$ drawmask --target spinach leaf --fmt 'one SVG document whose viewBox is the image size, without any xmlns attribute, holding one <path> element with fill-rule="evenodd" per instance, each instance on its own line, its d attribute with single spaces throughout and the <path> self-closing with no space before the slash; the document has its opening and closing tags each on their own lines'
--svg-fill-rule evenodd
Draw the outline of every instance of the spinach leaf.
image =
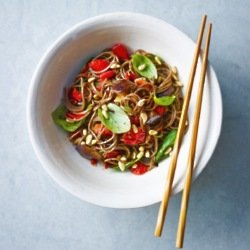
<svg viewBox="0 0 250 250">
<path fill-rule="evenodd" d="M 135 71 L 142 76 L 143 76 L 149 79 L 153 79 L 152 80 L 157 78 L 157 71 L 156 67 L 152 61 L 147 57 L 143 55 L 138 54 L 134 54 L 133 56 L 132 54 L 132 64 Z"/>
<path fill-rule="evenodd" d="M 164 106 L 168 106 L 170 105 L 175 101 L 176 97 L 175 95 L 168 96 L 158 97 L 154 95 L 154 102 L 159 105 Z"/>
<path fill-rule="evenodd" d="M 177 132 L 177 130 L 175 129 L 173 130 L 171 130 L 163 139 L 163 141 L 159 148 L 159 149 L 155 157 L 155 161 L 158 162 L 162 160 L 163 159 L 165 159 L 165 155 L 164 154 L 169 147 L 173 146 L 176 138 Z"/>
<path fill-rule="evenodd" d="M 67 109 L 64 105 L 60 104 L 52 113 L 52 116 L 54 123 L 63 129 L 68 132 L 73 132 L 81 126 L 85 121 L 85 119 L 83 119 L 80 121 L 75 122 L 71 123 L 66 121 L 66 117 L 65 117 L 67 110 Z"/>
<path fill-rule="evenodd" d="M 114 133 L 119 134 L 127 132 L 131 129 L 131 125 L 130 120 L 128 116 L 120 107 L 115 104 L 111 103 L 110 103 L 107 105 L 108 109 L 107 113 L 108 117 L 104 117 L 103 112 L 101 108 L 98 109 L 98 116 L 101 121 L 105 127 L 112 131 Z"/>
</svg>

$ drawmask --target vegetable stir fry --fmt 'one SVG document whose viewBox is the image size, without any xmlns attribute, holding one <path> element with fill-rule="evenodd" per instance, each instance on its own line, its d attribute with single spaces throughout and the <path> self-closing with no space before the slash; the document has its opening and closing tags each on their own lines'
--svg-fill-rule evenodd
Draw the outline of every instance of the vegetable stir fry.
<svg viewBox="0 0 250 250">
<path fill-rule="evenodd" d="M 120 171 L 130 171 L 134 174 L 140 175 L 145 173 L 157 165 L 170 154 L 175 140 L 183 101 L 181 90 L 182 85 L 179 80 L 176 67 L 171 67 L 158 56 L 140 49 L 130 54 L 124 44 L 119 43 L 104 51 L 87 62 L 70 87 L 64 91 L 63 103 L 51 114 L 55 123 L 68 133 L 68 137 L 82 156 L 91 160 L 92 165 L 102 161 L 105 167 Z"/>
</svg>

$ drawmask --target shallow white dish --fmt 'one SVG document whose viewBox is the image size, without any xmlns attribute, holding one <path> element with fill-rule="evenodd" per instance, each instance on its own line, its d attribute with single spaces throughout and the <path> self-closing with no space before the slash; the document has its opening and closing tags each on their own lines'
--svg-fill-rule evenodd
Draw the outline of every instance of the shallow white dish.
<svg viewBox="0 0 250 250">
<path fill-rule="evenodd" d="M 145 206 L 161 201 L 166 173 L 169 163 L 169 158 L 161 163 L 159 167 L 141 176 L 136 176 L 129 173 L 119 173 L 104 169 L 102 166 L 92 167 L 88 161 L 81 157 L 67 140 L 66 135 L 52 122 L 51 113 L 61 101 L 64 86 L 70 85 L 75 76 L 88 58 L 95 55 L 102 50 L 118 42 L 126 44 L 133 50 L 141 48 L 159 55 L 171 65 L 178 68 L 181 80 L 185 86 L 187 81 L 195 45 L 193 41 L 180 31 L 166 22 L 146 15 L 131 13 L 111 13 L 89 19 L 78 24 L 62 35 L 47 51 L 38 65 L 32 79 L 28 95 L 27 112 L 28 128 L 31 141 L 37 156 L 45 169 L 56 182 L 69 192 L 83 200 L 102 206 L 118 208 L 129 208 Z M 220 133 L 222 120 L 222 101 L 218 82 L 214 70 L 209 65 L 205 85 L 201 118 L 194 174 L 194 179 L 199 175 L 206 165 L 214 150 Z M 188 146 L 191 134 L 191 129 L 189 129 L 183 141 L 174 181 L 173 194 L 179 192 L 182 187 L 187 158 Z M 200 66 L 199 62 L 193 93 L 190 104 L 189 118 L 192 122 L 198 83 Z"/>
</svg>

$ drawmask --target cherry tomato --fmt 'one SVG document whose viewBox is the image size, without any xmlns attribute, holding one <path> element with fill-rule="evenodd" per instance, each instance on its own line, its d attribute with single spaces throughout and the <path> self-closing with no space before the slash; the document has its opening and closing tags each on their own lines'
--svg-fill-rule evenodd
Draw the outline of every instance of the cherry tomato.
<svg viewBox="0 0 250 250">
<path fill-rule="evenodd" d="M 166 107 L 162 106 L 157 106 L 154 110 L 157 114 L 162 115 L 167 111 Z"/>
<path fill-rule="evenodd" d="M 109 63 L 107 60 L 103 59 L 96 59 L 92 60 L 89 64 L 89 66 L 92 70 L 96 71 L 100 71 L 103 70 L 108 67 Z"/>
<path fill-rule="evenodd" d="M 122 139 L 125 144 L 130 145 L 136 145 L 144 143 L 146 135 L 144 130 L 142 128 L 138 128 L 138 132 L 136 133 L 135 134 L 133 130 L 131 130 L 128 132 L 124 134 L 123 133 Z"/>
<path fill-rule="evenodd" d="M 136 162 L 136 166 L 135 168 L 131 168 L 130 170 L 133 174 L 137 175 L 141 175 L 147 172 L 148 170 L 148 166 L 140 162 L 138 162 L 137 164 Z"/>
<path fill-rule="evenodd" d="M 112 47 L 113 54 L 114 53 L 119 59 L 124 60 L 128 60 L 129 58 L 129 56 L 127 48 L 125 47 L 126 46 L 120 43 L 116 44 Z"/>
<path fill-rule="evenodd" d="M 99 77 L 101 81 L 104 81 L 105 79 L 109 79 L 113 78 L 116 74 L 116 72 L 112 70 L 109 70 L 105 72 L 99 75 L 101 76 Z"/>
</svg>

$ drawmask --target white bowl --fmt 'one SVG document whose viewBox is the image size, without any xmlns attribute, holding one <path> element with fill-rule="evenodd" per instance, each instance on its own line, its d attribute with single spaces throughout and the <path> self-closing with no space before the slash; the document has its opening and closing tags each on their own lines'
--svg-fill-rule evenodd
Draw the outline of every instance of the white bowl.
<svg viewBox="0 0 250 250">
<path fill-rule="evenodd" d="M 28 128 L 31 141 L 37 156 L 45 169 L 56 182 L 68 191 L 83 200 L 102 206 L 120 208 L 128 208 L 145 206 L 161 201 L 169 159 L 162 162 L 160 166 L 141 176 L 136 176 L 129 173 L 119 173 L 104 169 L 102 166 L 92 167 L 87 159 L 82 158 L 67 139 L 65 134 L 54 124 L 51 118 L 51 113 L 61 101 L 64 87 L 71 84 L 75 76 L 87 60 L 101 51 L 117 42 L 121 42 L 127 45 L 133 50 L 141 48 L 159 55 L 170 64 L 177 66 L 181 81 L 186 85 L 194 50 L 195 43 L 176 28 L 161 20 L 146 15 L 131 13 L 112 13 L 92 18 L 78 24 L 58 38 L 45 54 L 38 65 L 31 82 L 28 98 L 27 111 Z M 211 66 L 209 66 L 205 85 L 203 102 L 194 174 L 195 179 L 204 168 L 212 154 L 217 142 L 220 133 L 222 118 L 222 101 L 218 82 L 215 74 Z M 177 166 L 173 189 L 173 195 L 182 189 L 183 179 L 186 165 L 188 146 L 191 132 L 190 128 L 184 139 Z M 192 122 L 200 66 L 199 62 L 196 80 L 195 79 L 193 94 L 190 105 L 189 118 Z M 197 22 L 196 31 L 199 26 Z"/>
</svg>

